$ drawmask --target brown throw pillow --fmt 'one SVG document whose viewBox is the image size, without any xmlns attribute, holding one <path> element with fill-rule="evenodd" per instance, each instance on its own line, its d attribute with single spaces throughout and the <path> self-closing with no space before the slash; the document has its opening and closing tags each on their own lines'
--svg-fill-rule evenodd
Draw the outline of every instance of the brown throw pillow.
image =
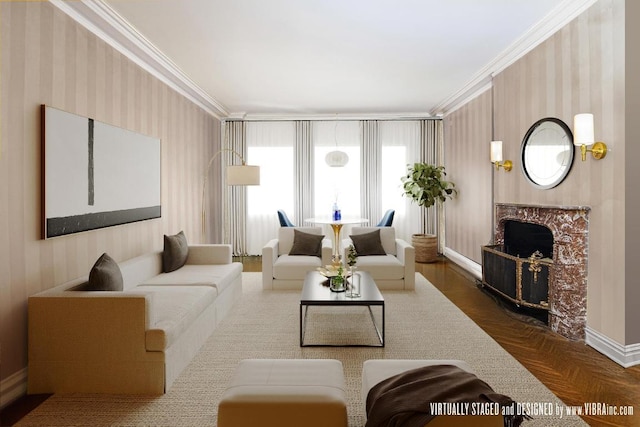
<svg viewBox="0 0 640 427">
<path fill-rule="evenodd" d="M 348 236 L 351 238 L 358 256 L 385 255 L 387 255 L 382 245 L 380 235 L 380 230 L 379 229 L 368 233 L 353 235 Z"/>
<path fill-rule="evenodd" d="M 318 235 L 307 233 L 294 229 L 294 239 L 292 247 L 288 255 L 305 255 L 322 257 L 322 241 L 324 237 L 323 235 Z"/>
<path fill-rule="evenodd" d="M 123 291 L 123 279 L 122 274 L 118 265 L 108 254 L 105 253 L 100 256 L 91 269 L 88 282 L 77 290 L 90 291 Z"/>
<path fill-rule="evenodd" d="M 168 273 L 176 270 L 182 267 L 186 262 L 188 254 L 188 243 L 182 230 L 178 234 L 171 236 L 164 235 L 163 267 L 163 272 Z"/>
</svg>

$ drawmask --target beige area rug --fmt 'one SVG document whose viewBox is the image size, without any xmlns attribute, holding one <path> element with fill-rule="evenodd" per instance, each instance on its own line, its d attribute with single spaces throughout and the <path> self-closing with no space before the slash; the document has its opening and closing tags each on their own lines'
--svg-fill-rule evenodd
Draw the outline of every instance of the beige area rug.
<svg viewBox="0 0 640 427">
<path fill-rule="evenodd" d="M 363 348 L 299 347 L 299 291 L 262 291 L 260 273 L 243 273 L 244 297 L 205 344 L 199 353 L 175 382 L 167 394 L 160 396 L 97 395 L 76 394 L 52 396 L 20 422 L 19 426 L 210 426 L 216 425 L 217 404 L 238 362 L 246 358 L 332 358 L 342 361 L 346 375 L 349 422 L 349 426 L 363 426 L 365 422 L 363 406 L 360 397 L 362 363 L 368 359 L 461 359 L 467 361 L 481 378 L 487 382 L 498 392 L 508 395 L 518 402 L 536 404 L 563 405 L 550 391 L 434 287 L 422 275 L 417 274 L 416 291 L 385 291 L 386 315 L 386 348 Z M 375 343 L 376 338 L 368 313 L 347 307 L 338 312 L 333 308 L 311 307 L 306 340 L 341 340 L 347 337 Z M 522 426 L 587 425 L 579 418 L 536 415 L 534 420 L 526 422 Z"/>
</svg>

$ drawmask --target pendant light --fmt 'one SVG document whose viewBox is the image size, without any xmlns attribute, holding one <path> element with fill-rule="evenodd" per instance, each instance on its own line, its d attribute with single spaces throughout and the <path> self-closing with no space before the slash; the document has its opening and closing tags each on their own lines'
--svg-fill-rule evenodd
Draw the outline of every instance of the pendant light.
<svg viewBox="0 0 640 427">
<path fill-rule="evenodd" d="M 337 149 L 326 154 L 325 160 L 327 164 L 331 167 L 343 167 L 349 162 L 349 158 L 346 152 L 338 150 L 337 137 L 337 129 L 338 121 L 336 120 L 334 131 L 334 137 L 336 148 Z"/>
</svg>

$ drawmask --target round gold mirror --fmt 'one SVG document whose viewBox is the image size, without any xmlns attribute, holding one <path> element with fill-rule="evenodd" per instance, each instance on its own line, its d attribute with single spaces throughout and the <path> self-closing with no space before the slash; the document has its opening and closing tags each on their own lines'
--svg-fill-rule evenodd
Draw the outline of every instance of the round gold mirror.
<svg viewBox="0 0 640 427">
<path fill-rule="evenodd" d="M 568 174 L 573 164 L 574 156 L 573 136 L 568 126 L 562 121 L 556 118 L 543 118 L 532 125 L 526 133 L 522 143 L 521 152 L 522 159 L 521 164 L 522 170 L 527 179 L 536 187 L 542 189 L 550 189 L 560 184 Z"/>
</svg>

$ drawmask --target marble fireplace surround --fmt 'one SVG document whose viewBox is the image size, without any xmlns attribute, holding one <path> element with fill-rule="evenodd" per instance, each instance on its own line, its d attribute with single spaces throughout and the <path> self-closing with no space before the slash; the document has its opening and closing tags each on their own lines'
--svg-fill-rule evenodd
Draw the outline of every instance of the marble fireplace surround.
<svg viewBox="0 0 640 427">
<path fill-rule="evenodd" d="M 495 207 L 496 223 L 496 244 L 504 245 L 504 222 L 510 220 L 542 225 L 551 230 L 553 237 L 553 259 L 554 265 L 549 275 L 549 325 L 552 330 L 569 339 L 584 341 L 585 337 L 587 297 L 587 276 L 589 207 L 579 206 L 544 206 L 496 203 Z"/>
</svg>

